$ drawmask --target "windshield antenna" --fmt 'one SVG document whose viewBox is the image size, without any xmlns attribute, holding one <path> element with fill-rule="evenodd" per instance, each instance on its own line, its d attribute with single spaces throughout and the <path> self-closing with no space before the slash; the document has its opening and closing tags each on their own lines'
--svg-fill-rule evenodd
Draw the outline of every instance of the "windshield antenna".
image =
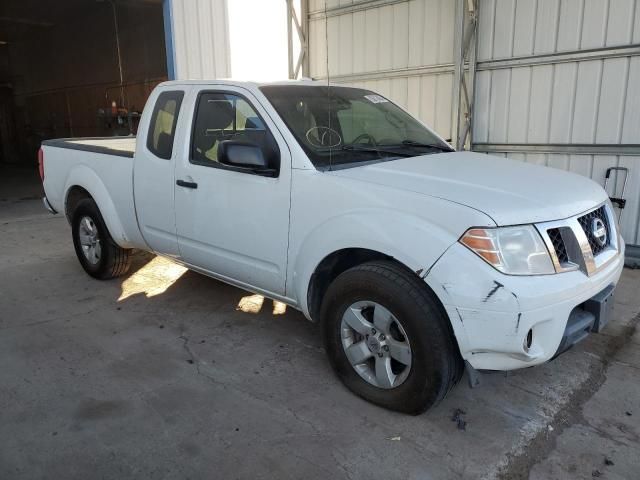
<svg viewBox="0 0 640 480">
<path fill-rule="evenodd" d="M 332 171 L 332 150 L 331 129 L 331 111 L 330 88 L 330 72 L 329 68 L 328 25 L 327 0 L 324 1 L 325 33 L 325 39 L 326 61 L 327 83 L 328 120 L 329 136 L 329 171 Z"/>
</svg>

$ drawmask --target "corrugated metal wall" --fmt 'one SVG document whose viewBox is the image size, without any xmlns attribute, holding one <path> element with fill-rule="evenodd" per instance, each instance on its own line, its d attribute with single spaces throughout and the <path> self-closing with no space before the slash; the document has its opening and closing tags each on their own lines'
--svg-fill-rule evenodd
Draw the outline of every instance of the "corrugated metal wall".
<svg viewBox="0 0 640 480">
<path fill-rule="evenodd" d="M 623 216 L 623 233 L 628 242 L 640 244 L 640 156 L 620 155 L 619 145 L 640 144 L 640 0 L 480 0 L 477 70 L 473 143 L 480 150 L 490 150 L 513 158 L 570 170 L 588 176 L 601 183 L 608 166 L 627 166 L 630 170 L 627 207 Z M 309 0 L 309 27 L 310 69 L 312 78 L 327 78 L 327 68 L 332 81 L 374 89 L 393 99 L 432 126 L 447 139 L 451 134 L 451 119 L 455 0 Z M 611 148 L 583 148 L 594 144 L 615 145 Z M 557 144 L 580 144 L 582 148 L 567 148 Z"/>
<path fill-rule="evenodd" d="M 230 77 L 229 38 L 227 0 L 164 0 L 165 10 L 171 18 L 169 23 L 171 44 L 167 44 L 169 59 L 169 63 L 173 62 L 175 79 L 205 79 L 226 78 Z"/>
<path fill-rule="evenodd" d="M 603 183 L 606 169 L 611 166 L 629 167 L 628 203 L 622 219 L 622 229 L 627 242 L 640 243 L 640 156 L 618 155 L 617 145 L 640 144 L 640 56 L 638 50 L 623 48 L 640 44 L 640 3 L 636 0 L 542 0 L 533 1 L 499 0 L 480 0 L 474 135 L 474 148 L 485 149 L 485 144 L 497 153 L 502 147 L 508 157 L 574 171 Z M 603 145 L 602 154 L 570 154 L 562 144 Z M 542 149 L 550 153 L 538 153 L 532 144 L 551 145 Z M 520 58 L 521 65 L 513 66 L 513 62 L 495 60 Z M 543 60 L 531 57 L 552 54 Z M 590 151 L 586 146 L 576 150 Z"/>
<path fill-rule="evenodd" d="M 455 2 L 451 0 L 392 1 L 381 2 L 377 1 L 328 1 L 326 22 L 324 11 L 325 5 L 324 0 L 309 0 L 309 49 L 310 71 L 312 78 L 327 78 L 327 53 L 325 38 L 328 38 L 328 69 L 332 82 L 339 82 L 371 89 L 388 96 L 431 125 L 447 139 L 451 135 L 451 104 L 453 73 L 453 26 Z"/>
</svg>

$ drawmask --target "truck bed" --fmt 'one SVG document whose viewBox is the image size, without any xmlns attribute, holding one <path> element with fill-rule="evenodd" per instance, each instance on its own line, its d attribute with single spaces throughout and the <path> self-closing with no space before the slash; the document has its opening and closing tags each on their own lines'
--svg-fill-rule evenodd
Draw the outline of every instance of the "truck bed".
<svg viewBox="0 0 640 480">
<path fill-rule="evenodd" d="M 42 153 L 44 172 L 44 187 L 46 196 L 51 207 L 57 212 L 66 213 L 66 200 L 69 189 L 76 185 L 88 191 L 98 205 L 114 241 L 122 247 L 130 248 L 145 244 L 141 238 L 136 219 L 132 184 L 134 164 L 135 137 L 111 137 L 107 138 L 71 138 L 42 141 Z"/>
<path fill-rule="evenodd" d="M 126 137 L 90 137 L 68 138 L 46 140 L 42 142 L 42 145 L 83 151 L 97 153 L 133 158 L 136 146 L 136 136 L 128 136 Z"/>
</svg>

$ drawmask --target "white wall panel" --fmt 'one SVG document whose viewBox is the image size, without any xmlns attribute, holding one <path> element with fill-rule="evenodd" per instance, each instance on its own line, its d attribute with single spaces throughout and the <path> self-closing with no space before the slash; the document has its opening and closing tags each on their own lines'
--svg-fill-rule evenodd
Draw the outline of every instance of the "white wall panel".
<svg viewBox="0 0 640 480">
<path fill-rule="evenodd" d="M 329 62 L 329 76 L 332 82 L 349 84 L 375 90 L 404 106 L 447 138 L 451 136 L 451 103 L 453 74 L 448 72 L 431 74 L 417 73 L 406 74 L 390 73 L 408 69 L 448 64 L 453 63 L 453 25 L 455 9 L 455 2 L 451 0 L 411 0 L 362 8 L 361 4 L 354 11 L 342 10 L 324 17 L 324 0 L 310 0 L 310 71 L 313 78 L 327 78 L 327 54 Z M 326 28 L 328 28 L 328 43 L 324 38 Z M 342 2 L 340 6 L 348 5 L 352 2 Z M 367 80 L 359 79 L 364 74 Z M 328 3 L 327 10 L 332 8 Z"/>
<path fill-rule="evenodd" d="M 611 58 L 483 70 L 481 63 L 476 79 L 473 142 L 495 144 L 640 144 L 640 55 Z M 482 0 L 480 6 L 478 44 L 479 61 L 506 59 L 519 56 L 539 55 L 596 48 L 625 46 L 640 43 L 640 0 Z M 592 178 L 602 185 L 607 167 L 620 165 L 631 168 L 627 193 L 629 200 L 623 216 L 623 233 L 627 241 L 640 244 L 640 161 L 638 157 L 607 155 L 526 154 L 508 154 L 517 159 L 572 171 Z"/>
<path fill-rule="evenodd" d="M 353 44 L 353 54 L 352 58 L 353 66 L 353 73 L 359 73 L 365 71 L 366 59 L 366 35 L 365 37 L 366 28 L 365 17 L 366 13 L 361 11 L 355 13 L 351 16 L 352 20 Z"/>
<path fill-rule="evenodd" d="M 637 7 L 637 0 L 610 0 L 609 13 L 607 27 L 606 46 L 612 46 L 626 44 L 632 40 L 634 16 L 635 10 Z"/>
<path fill-rule="evenodd" d="M 489 141 L 493 143 L 502 143 L 506 142 L 506 136 L 510 113 L 509 110 L 509 96 L 511 77 L 511 71 L 506 69 L 494 72 L 491 84 L 491 100 L 489 118 Z"/>
<path fill-rule="evenodd" d="M 408 66 L 409 41 L 409 31 L 407 27 L 409 22 L 409 12 L 408 3 L 400 3 L 392 6 L 393 16 L 393 29 L 394 35 L 392 39 L 393 44 L 391 49 L 392 51 L 392 58 L 391 67 L 395 69 L 404 68 Z M 385 29 L 385 25 L 381 25 L 381 29 Z"/>
<path fill-rule="evenodd" d="M 553 107 L 551 113 L 548 142 L 553 143 L 572 143 L 572 138 L 573 118 L 574 108 L 576 97 L 575 92 L 576 78 L 578 67 L 575 63 L 555 65 L 553 91 L 551 103 Z"/>
<path fill-rule="evenodd" d="M 560 4 L 558 34 L 557 47 L 558 51 L 565 51 L 579 49 L 582 35 L 582 21 L 584 6 L 584 0 L 563 0 Z"/>
<path fill-rule="evenodd" d="M 365 60 L 365 71 L 371 72 L 379 69 L 379 58 L 377 54 L 378 40 L 379 13 L 378 9 L 370 9 L 365 11 L 365 36 L 366 40 L 364 56 Z M 326 53 L 330 56 L 337 54 L 338 53 L 330 50 Z"/>
<path fill-rule="evenodd" d="M 613 59 L 607 59 L 602 62 L 602 74 L 599 99 L 598 111 L 596 119 L 596 128 L 595 143 L 619 143 L 622 131 L 622 123 L 624 114 L 627 89 L 628 72 L 629 58 L 615 58 Z"/>
<path fill-rule="evenodd" d="M 523 68 L 511 70 L 509 103 L 508 108 L 510 114 L 508 119 L 507 128 L 506 142 L 511 143 L 527 143 L 528 139 L 530 102 L 531 82 L 532 77 L 530 68 Z"/>
<path fill-rule="evenodd" d="M 488 60 L 494 58 L 493 54 L 493 50 L 496 13 L 496 0 L 484 0 L 479 10 L 478 21 L 478 41 L 477 52 L 478 60 Z"/>
<path fill-rule="evenodd" d="M 327 28 L 327 33 L 328 51 L 332 53 L 332 54 L 328 56 L 328 66 L 329 72 L 333 75 L 340 75 L 347 72 L 340 72 L 340 57 L 342 56 L 341 47 L 341 36 L 348 36 L 348 31 L 341 34 L 339 26 L 340 17 L 332 17 L 327 20 L 326 30 Z"/>
<path fill-rule="evenodd" d="M 634 2 L 635 16 L 634 25 L 632 29 L 633 31 L 633 38 L 632 42 L 635 43 L 640 43 L 640 7 L 637 2 Z"/>
<path fill-rule="evenodd" d="M 552 94 L 553 76 L 553 71 L 554 67 L 549 65 L 531 67 L 531 90 L 529 96 L 528 135 L 527 139 L 528 143 L 547 143 L 549 139 L 549 132 L 552 106 L 550 96 Z"/>
<path fill-rule="evenodd" d="M 413 67 L 423 65 L 424 35 L 430 26 L 425 23 L 425 8 L 426 2 L 408 2 L 408 16 L 407 33 L 409 46 L 407 62 L 408 66 Z"/>
<path fill-rule="evenodd" d="M 413 41 L 420 45 L 420 50 L 421 56 L 418 65 L 434 65 L 440 63 L 440 54 L 441 50 L 439 45 L 441 40 L 441 20 L 443 13 L 443 2 L 437 1 L 426 1 L 424 2 L 411 2 L 422 6 L 422 28 L 418 27 L 414 32 Z"/>
<path fill-rule="evenodd" d="M 560 0 L 537 0 L 537 9 L 535 18 L 535 32 L 534 53 L 539 54 L 548 53 L 556 51 L 558 37 L 559 15 Z"/>
<path fill-rule="evenodd" d="M 640 56 L 569 61 L 504 68 L 483 69 L 482 62 L 590 49 L 640 44 L 640 0 L 480 0 L 477 50 L 479 65 L 475 81 L 473 142 L 495 144 L 640 144 Z M 448 139 L 451 135 L 452 71 L 424 72 L 425 67 L 450 68 L 453 60 L 455 0 L 417 0 L 378 2 L 331 0 L 326 8 L 353 6 L 332 12 L 324 19 L 325 0 L 310 0 L 310 62 L 312 77 L 327 78 L 326 60 L 328 55 L 332 81 L 376 90 L 397 102 Z M 515 159 L 573 171 L 602 183 L 607 167 L 621 165 L 631 168 L 628 192 L 629 203 L 623 217 L 623 233 L 628 242 L 640 243 L 640 158 L 627 156 L 547 154 L 531 153 L 508 154 Z M 325 42 L 325 23 L 329 25 L 329 43 Z"/>
<path fill-rule="evenodd" d="M 476 109 L 474 139 L 475 143 L 598 143 L 605 144 L 628 143 L 640 143 L 640 57 L 607 59 L 556 64 L 518 67 L 479 72 L 476 85 Z"/>
<path fill-rule="evenodd" d="M 489 116 L 491 101 L 491 81 L 493 72 L 489 71 L 478 72 L 476 77 L 475 100 L 475 108 L 473 134 L 473 141 L 485 143 L 489 141 Z"/>
<path fill-rule="evenodd" d="M 566 170 L 592 178 L 596 182 L 603 186 L 607 168 L 614 166 L 620 166 L 629 168 L 629 176 L 627 188 L 627 205 L 623 212 L 621 220 L 621 229 L 627 242 L 640 244 L 640 217 L 638 213 L 640 209 L 640 156 L 586 155 L 540 154 L 514 154 L 507 154 L 508 158 Z M 617 187 L 619 192 L 623 182 L 623 174 L 617 178 Z M 611 194 L 615 182 L 611 181 L 609 188 Z M 613 174 L 612 180 L 616 179 Z"/>
<path fill-rule="evenodd" d="M 545 54 L 572 50 L 627 45 L 632 42 L 640 42 L 640 15 L 637 0 L 481 0 L 480 4 L 478 57 L 479 61 L 532 54 Z M 514 32 L 512 42 L 508 38 L 510 32 Z M 510 45 L 513 51 L 505 53 Z"/>
<path fill-rule="evenodd" d="M 513 49 L 515 9 L 516 4 L 516 0 L 496 0 L 494 28 L 494 33 L 493 56 L 497 58 L 503 58 L 512 56 Z"/>
<path fill-rule="evenodd" d="M 514 34 L 513 49 L 512 55 L 519 56 L 529 55 L 533 53 L 535 34 L 535 22 L 531 20 L 535 18 L 537 7 L 537 2 L 530 0 L 518 0 L 514 2 L 515 8 Z"/>
<path fill-rule="evenodd" d="M 353 72 L 353 40 L 353 16 L 340 16 L 337 23 L 338 27 L 337 39 L 339 42 L 339 46 L 336 50 L 339 52 L 338 59 L 338 67 L 336 71 L 337 75 L 343 72 Z M 330 36 L 332 32 L 330 29 Z"/>
<path fill-rule="evenodd" d="M 171 0 L 170 5 L 172 34 L 174 53 L 174 61 L 175 75 L 177 79 L 203 79 L 224 78 L 230 76 L 230 56 L 227 0 Z"/>
<path fill-rule="evenodd" d="M 634 57 L 629 60 L 629 65 L 626 95 L 624 106 L 624 114 L 622 127 L 621 142 L 631 144 L 640 142 L 640 57 Z"/>
<path fill-rule="evenodd" d="M 595 48 L 603 46 L 605 42 L 608 19 L 608 14 L 609 0 L 596 0 L 598 1 L 585 0 L 582 21 L 582 33 L 580 46 L 582 49 Z M 619 0 L 613 0 L 614 2 Z"/>
<path fill-rule="evenodd" d="M 380 70 L 387 70 L 392 68 L 394 51 L 393 39 L 402 33 L 394 30 L 393 13 L 393 6 L 387 6 L 376 9 L 378 12 L 377 27 L 371 26 L 377 29 L 377 39 L 376 52 L 371 52 L 371 54 L 377 54 L 378 60 L 377 68 Z"/>
<path fill-rule="evenodd" d="M 595 132 L 602 74 L 602 61 L 578 62 L 578 72 L 574 88 L 576 89 L 573 119 L 573 125 L 571 137 L 571 141 L 575 143 L 593 143 L 595 139 Z"/>
</svg>

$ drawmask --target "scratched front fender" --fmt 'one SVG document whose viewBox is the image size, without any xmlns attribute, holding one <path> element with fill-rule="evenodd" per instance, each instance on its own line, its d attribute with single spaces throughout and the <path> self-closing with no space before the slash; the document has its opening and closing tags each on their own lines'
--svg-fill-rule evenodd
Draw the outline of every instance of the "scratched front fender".
<svg viewBox="0 0 640 480">
<path fill-rule="evenodd" d="M 513 313 L 519 312 L 521 308 L 519 303 L 518 296 L 510 287 L 510 277 L 500 273 L 465 247 L 456 243 L 450 247 L 429 272 L 427 276 L 429 284 L 445 305 L 452 305 L 460 308 L 486 310 Z"/>
</svg>

